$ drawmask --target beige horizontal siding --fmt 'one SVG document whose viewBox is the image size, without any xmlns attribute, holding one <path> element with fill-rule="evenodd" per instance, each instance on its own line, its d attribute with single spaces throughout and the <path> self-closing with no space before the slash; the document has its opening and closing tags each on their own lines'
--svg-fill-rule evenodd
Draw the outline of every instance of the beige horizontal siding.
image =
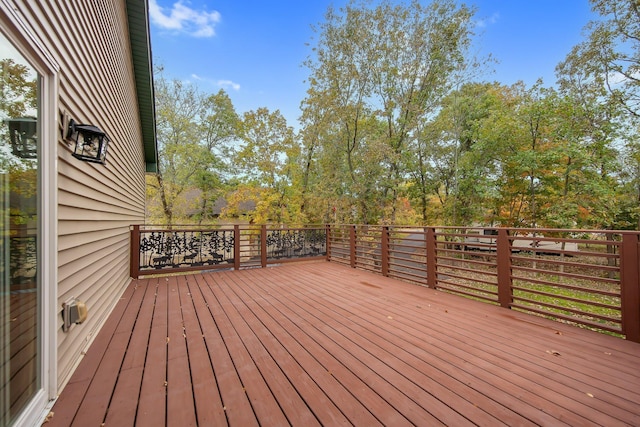
<svg viewBox="0 0 640 427">
<path fill-rule="evenodd" d="M 144 222 L 145 204 L 145 165 L 128 34 L 125 0 L 64 0 L 30 1 L 14 0 L 15 8 L 32 27 L 33 32 L 60 66 L 59 83 L 59 107 L 77 122 L 97 125 L 111 137 L 106 166 L 84 163 L 72 157 L 70 145 L 60 138 L 58 146 L 58 308 L 67 298 L 78 297 L 88 305 L 89 317 L 84 324 L 76 325 L 68 332 L 62 332 L 61 312 L 57 312 L 58 332 L 58 381 L 60 387 L 64 386 L 80 359 L 83 351 L 94 337 L 129 281 L 129 225 Z"/>
</svg>

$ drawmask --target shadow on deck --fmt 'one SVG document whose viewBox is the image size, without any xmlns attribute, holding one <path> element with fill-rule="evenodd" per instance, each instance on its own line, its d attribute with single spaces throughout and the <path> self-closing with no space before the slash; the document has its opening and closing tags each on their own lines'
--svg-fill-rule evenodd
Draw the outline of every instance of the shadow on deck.
<svg viewBox="0 0 640 427">
<path fill-rule="evenodd" d="M 394 425 L 640 425 L 640 344 L 448 294 L 328 262 L 317 262 L 273 267 L 137 280 L 132 282 L 54 406 L 54 415 L 46 426 L 126 426 L 130 425 L 171 426 Z"/>
</svg>

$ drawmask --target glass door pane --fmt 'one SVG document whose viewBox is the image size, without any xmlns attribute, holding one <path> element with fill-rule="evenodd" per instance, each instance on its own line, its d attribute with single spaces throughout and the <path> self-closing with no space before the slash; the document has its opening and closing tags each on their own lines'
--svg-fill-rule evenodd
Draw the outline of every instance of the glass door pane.
<svg viewBox="0 0 640 427">
<path fill-rule="evenodd" d="M 5 37 L 0 34 L 0 426 L 9 425 L 29 402 L 40 387 L 40 348 L 39 341 L 40 295 L 38 275 L 39 257 L 38 241 L 39 229 L 38 200 L 40 191 L 38 175 L 39 159 L 38 153 L 39 117 L 38 101 L 39 81 L 37 73 L 12 46 Z"/>
</svg>

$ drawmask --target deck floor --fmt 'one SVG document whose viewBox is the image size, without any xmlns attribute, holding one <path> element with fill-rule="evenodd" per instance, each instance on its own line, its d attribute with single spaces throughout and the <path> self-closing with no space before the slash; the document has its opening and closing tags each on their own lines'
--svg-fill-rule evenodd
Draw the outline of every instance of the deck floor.
<svg viewBox="0 0 640 427">
<path fill-rule="evenodd" d="M 625 425 L 640 426 L 640 344 L 474 301 L 327 262 L 313 262 L 237 271 L 227 271 L 133 281 L 55 404 L 48 426 L 207 426 L 417 425 L 426 426 Z"/>
</svg>

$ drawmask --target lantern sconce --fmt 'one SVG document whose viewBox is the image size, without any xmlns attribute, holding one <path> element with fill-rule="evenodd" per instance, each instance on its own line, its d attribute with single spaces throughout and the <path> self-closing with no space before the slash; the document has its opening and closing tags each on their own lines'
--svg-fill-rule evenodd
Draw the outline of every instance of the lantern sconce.
<svg viewBox="0 0 640 427">
<path fill-rule="evenodd" d="M 38 143 L 37 132 L 37 119 L 34 117 L 20 117 L 18 118 L 8 119 L 4 122 L 8 125 L 11 145 L 12 149 L 12 153 L 18 157 L 25 159 L 33 159 L 37 158 L 37 147 Z"/>
<path fill-rule="evenodd" d="M 78 124 L 72 119 L 68 123 L 67 138 L 74 141 L 74 150 L 72 155 L 77 158 L 84 161 L 96 163 L 105 164 L 109 138 L 106 133 L 96 126 L 84 124 Z"/>
</svg>

